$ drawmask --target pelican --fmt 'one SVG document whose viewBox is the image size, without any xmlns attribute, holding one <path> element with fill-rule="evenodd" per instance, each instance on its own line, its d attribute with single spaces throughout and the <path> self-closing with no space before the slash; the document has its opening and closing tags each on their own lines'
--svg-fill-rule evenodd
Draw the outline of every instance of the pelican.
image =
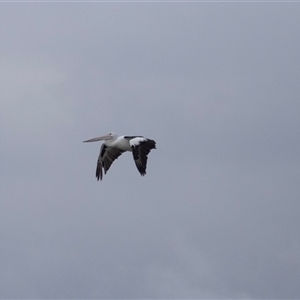
<svg viewBox="0 0 300 300">
<path fill-rule="evenodd" d="M 93 142 L 100 141 L 104 140 L 105 142 L 101 145 L 100 152 L 97 162 L 96 175 L 97 180 L 102 180 L 103 174 L 103 168 L 105 175 L 114 161 L 116 159 L 124 152 L 128 151 L 132 152 L 135 163 L 138 170 L 143 177 L 146 173 L 146 170 L 148 155 L 151 150 L 156 148 L 156 141 L 146 138 L 142 136 L 119 136 L 112 132 L 108 133 L 108 134 L 98 137 L 84 141 L 82 142 Z"/>
</svg>

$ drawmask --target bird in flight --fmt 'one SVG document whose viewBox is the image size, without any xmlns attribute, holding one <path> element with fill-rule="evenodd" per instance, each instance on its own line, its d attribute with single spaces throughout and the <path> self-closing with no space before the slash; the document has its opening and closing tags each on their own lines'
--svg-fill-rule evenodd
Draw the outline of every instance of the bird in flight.
<svg viewBox="0 0 300 300">
<path fill-rule="evenodd" d="M 104 143 L 101 145 L 100 152 L 97 162 L 96 175 L 97 181 L 102 180 L 103 174 L 103 168 L 105 175 L 114 161 L 116 159 L 123 153 L 127 151 L 132 152 L 135 163 L 138 170 L 143 177 L 146 173 L 147 161 L 149 152 L 153 149 L 156 149 L 156 143 L 154 140 L 146 138 L 142 136 L 119 136 L 112 132 L 108 133 L 108 134 L 98 137 L 84 141 L 85 142 L 93 142 L 100 141 L 104 140 Z"/>
</svg>

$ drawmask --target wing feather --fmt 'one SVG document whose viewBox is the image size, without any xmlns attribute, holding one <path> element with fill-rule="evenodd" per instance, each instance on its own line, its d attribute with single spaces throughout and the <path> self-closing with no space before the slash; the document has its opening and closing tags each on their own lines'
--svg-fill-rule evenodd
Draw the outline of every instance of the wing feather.
<svg viewBox="0 0 300 300">
<path fill-rule="evenodd" d="M 152 149 L 156 149 L 156 142 L 153 140 L 140 137 L 138 137 L 138 138 L 130 140 L 131 148 L 132 148 L 133 156 L 136 166 L 141 175 L 144 176 L 146 173 L 146 169 L 147 165 L 148 155 Z"/>
<path fill-rule="evenodd" d="M 116 159 L 125 151 L 118 148 L 113 147 L 109 147 L 107 146 L 103 143 L 101 147 L 100 152 L 97 163 L 96 173 L 96 177 L 99 182 L 99 179 L 102 180 L 103 174 L 103 168 L 105 175 L 114 161 Z"/>
</svg>

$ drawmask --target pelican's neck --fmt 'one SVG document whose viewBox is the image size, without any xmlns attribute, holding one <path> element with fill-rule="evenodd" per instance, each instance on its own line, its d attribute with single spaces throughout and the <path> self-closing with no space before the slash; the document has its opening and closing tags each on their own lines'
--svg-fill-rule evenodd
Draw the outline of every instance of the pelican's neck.
<svg viewBox="0 0 300 300">
<path fill-rule="evenodd" d="M 108 147 L 109 146 L 113 143 L 118 139 L 118 135 L 116 134 L 111 134 L 111 138 L 105 141 L 105 143 Z"/>
</svg>

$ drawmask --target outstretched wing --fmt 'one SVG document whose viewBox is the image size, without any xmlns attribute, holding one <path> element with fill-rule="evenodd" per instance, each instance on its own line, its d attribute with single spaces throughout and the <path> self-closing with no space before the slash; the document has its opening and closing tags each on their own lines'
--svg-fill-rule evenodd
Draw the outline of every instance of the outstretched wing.
<svg viewBox="0 0 300 300">
<path fill-rule="evenodd" d="M 143 177 L 146 173 L 147 161 L 149 152 L 153 149 L 156 149 L 156 142 L 153 140 L 142 137 L 136 137 L 130 140 L 130 145 L 132 149 L 133 156 L 137 169 Z"/>
<path fill-rule="evenodd" d="M 102 168 L 104 169 L 105 175 L 114 161 L 116 159 L 125 151 L 118 148 L 110 147 L 108 147 L 104 144 L 102 144 L 100 151 L 100 152 L 97 163 L 96 173 L 96 177 L 99 182 L 99 178 L 101 181 L 103 176 L 103 172 Z"/>
</svg>

